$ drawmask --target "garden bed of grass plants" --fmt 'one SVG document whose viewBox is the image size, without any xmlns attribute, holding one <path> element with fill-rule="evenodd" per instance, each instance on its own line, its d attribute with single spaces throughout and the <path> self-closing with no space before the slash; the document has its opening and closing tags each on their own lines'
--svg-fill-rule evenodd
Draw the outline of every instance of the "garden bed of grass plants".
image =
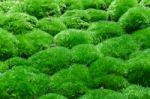
<svg viewBox="0 0 150 99">
<path fill-rule="evenodd" d="M 0 0 L 0 99 L 150 99 L 150 0 Z"/>
</svg>

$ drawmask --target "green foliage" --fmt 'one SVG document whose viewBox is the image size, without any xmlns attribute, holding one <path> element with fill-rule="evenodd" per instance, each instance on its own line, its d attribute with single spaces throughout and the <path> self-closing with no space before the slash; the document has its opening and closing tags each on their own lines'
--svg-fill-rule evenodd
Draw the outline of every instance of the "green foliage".
<svg viewBox="0 0 150 99">
<path fill-rule="evenodd" d="M 53 37 L 49 34 L 43 31 L 36 29 L 32 31 L 25 34 L 18 35 L 17 37 L 19 41 L 18 49 L 19 51 L 19 56 L 26 57 L 27 57 L 35 53 L 44 49 L 45 49 L 49 48 L 51 43 L 52 43 L 53 39 Z"/>
<path fill-rule="evenodd" d="M 33 68 L 26 67 L 22 66 L 18 67 L 16 67 L 11 70 L 8 71 L 3 74 L 0 78 L 0 95 L 1 99 L 33 99 L 39 96 L 48 92 L 49 90 L 48 86 L 49 82 L 49 78 L 48 76 L 38 72 L 38 71 Z"/>
<path fill-rule="evenodd" d="M 128 74 L 127 79 L 128 77 L 129 82 L 136 84 L 138 84 L 144 86 L 150 86 L 150 77 L 149 79 L 150 75 L 150 63 L 149 59 L 137 59 L 139 60 L 132 61 L 128 63 Z"/>
<path fill-rule="evenodd" d="M 150 42 L 150 27 L 146 28 L 133 32 L 132 36 L 141 47 L 141 49 L 143 49 L 150 48 L 150 44 L 149 46 Z"/>
<path fill-rule="evenodd" d="M 107 20 L 108 19 L 108 15 L 106 11 L 102 10 L 92 9 L 88 9 L 86 10 L 85 10 L 89 16 L 90 18 L 89 22 L 93 22 L 101 20 Z"/>
<path fill-rule="evenodd" d="M 90 64 L 89 69 L 92 79 L 93 78 L 95 85 L 94 83 L 94 87 L 99 87 L 100 80 L 101 80 L 103 76 L 104 78 L 104 76 L 113 74 L 116 75 L 121 75 L 126 76 L 127 72 L 127 69 L 125 64 L 124 61 L 114 58 L 110 57 L 100 57 L 99 59 L 94 62 Z"/>
<path fill-rule="evenodd" d="M 1 62 L 0 60 L 0 73 L 2 73 L 8 70 L 9 68 L 9 67 L 5 62 Z M 1 76 L 1 75 L 0 74 L 0 76 Z"/>
<path fill-rule="evenodd" d="M 125 36 L 122 36 L 106 40 L 103 42 L 99 44 L 98 43 L 98 47 L 100 51 L 101 52 L 106 56 L 110 56 L 123 59 L 128 59 L 129 55 L 135 51 L 139 49 L 139 45 L 136 43 L 132 37 L 128 35 L 123 35 Z"/>
<path fill-rule="evenodd" d="M 65 25 L 60 19 L 56 18 L 50 18 L 46 17 L 48 18 L 44 18 L 40 20 L 39 21 L 37 25 L 38 28 L 44 31 L 45 31 L 50 34 L 54 36 L 55 35 L 61 31 L 66 29 L 66 26 Z"/>
<path fill-rule="evenodd" d="M 84 9 L 92 8 L 97 9 L 107 9 L 110 4 L 113 0 L 93 0 L 95 1 L 91 0 L 81 0 L 82 4 Z"/>
<path fill-rule="evenodd" d="M 15 9 L 13 8 L 20 5 L 18 4 L 22 2 L 17 2 L 12 0 L 10 1 L 4 1 L 2 2 L 1 0 L 0 5 L 0 12 L 6 13 L 11 11 L 9 10 Z"/>
<path fill-rule="evenodd" d="M 148 8 L 141 6 L 137 6 L 139 7 L 135 7 L 128 10 L 119 20 L 119 22 L 128 33 L 133 32 L 131 31 L 135 31 L 142 28 L 148 27 L 150 24 L 150 9 L 146 9 Z"/>
<path fill-rule="evenodd" d="M 63 14 L 64 13 L 68 10 L 80 9 L 84 8 L 83 7 L 81 0 L 55 0 L 58 5 L 59 5 L 61 13 Z"/>
<path fill-rule="evenodd" d="M 135 52 L 130 55 L 130 59 L 128 60 L 129 62 L 132 61 L 130 62 L 142 59 L 149 59 L 150 57 L 150 49 L 147 49 L 143 50 L 139 50 Z"/>
<path fill-rule="evenodd" d="M 101 22 L 96 22 L 91 24 L 91 26 L 87 29 L 90 31 L 92 31 L 91 34 L 93 38 L 93 40 L 94 42 L 92 43 L 96 44 L 107 39 L 118 36 L 122 35 L 124 32 L 124 31 L 120 25 L 115 22 L 105 21 L 99 21 Z"/>
<path fill-rule="evenodd" d="M 60 9 L 57 3 L 54 2 L 54 0 L 39 0 L 41 1 L 37 0 L 24 0 L 23 2 L 25 3 L 21 6 L 24 6 L 22 7 L 24 12 L 26 12 L 31 15 L 35 16 L 39 19 L 40 18 L 51 16 L 56 16 L 60 15 L 61 11 L 60 13 Z"/>
<path fill-rule="evenodd" d="M 67 27 L 68 28 L 77 28 L 75 29 L 87 28 L 89 25 L 88 20 L 89 22 L 90 18 L 88 14 L 85 10 L 69 10 L 65 12 L 60 18 L 65 24 Z"/>
<path fill-rule="evenodd" d="M 58 72 L 52 76 L 51 75 L 50 83 L 50 87 L 52 91 L 53 92 L 61 94 L 68 97 L 72 99 L 73 98 L 75 98 L 79 96 L 80 95 L 84 94 L 88 89 L 88 87 L 91 87 L 92 83 L 92 81 L 87 67 L 83 65 L 73 64 L 75 65 L 73 65 L 69 68 L 68 69 L 64 69 Z"/>
<path fill-rule="evenodd" d="M 141 0 L 140 4 L 148 7 L 150 6 L 150 1 L 148 0 Z"/>
<path fill-rule="evenodd" d="M 71 61 L 71 54 L 69 49 L 62 47 L 52 47 L 54 48 L 50 48 L 39 52 L 33 55 L 28 59 L 30 63 L 34 65 L 34 67 L 35 67 L 40 70 L 40 71 L 45 73 L 52 74 L 64 68 L 70 67 L 69 66 L 69 65 Z"/>
<path fill-rule="evenodd" d="M 1 29 L 0 30 L 0 60 L 2 60 L 6 59 L 10 57 L 16 56 L 17 55 L 18 47 L 18 41 L 15 36 L 5 30 Z"/>
<path fill-rule="evenodd" d="M 121 93 L 106 89 L 98 89 L 96 90 L 92 90 L 87 93 L 81 97 L 77 99 L 128 99 L 128 97 L 122 94 Z"/>
<path fill-rule="evenodd" d="M 94 62 L 90 65 L 89 70 L 92 76 L 92 78 L 98 78 L 96 77 L 100 78 L 98 77 L 109 74 L 124 75 L 126 75 L 127 72 L 126 67 L 124 61 L 111 57 L 100 57 L 99 59 Z"/>
<path fill-rule="evenodd" d="M 68 99 L 68 98 L 58 94 L 53 93 L 49 93 L 49 94 L 44 95 L 38 98 L 39 99 Z"/>
<path fill-rule="evenodd" d="M 137 6 L 138 3 L 137 0 L 114 0 L 111 4 L 108 9 L 109 15 L 110 13 L 110 18 L 113 20 L 117 21 L 127 10 L 133 7 Z"/>
<path fill-rule="evenodd" d="M 132 85 L 127 88 L 123 90 L 123 94 L 124 94 L 128 96 L 128 99 L 149 99 L 150 97 L 150 88 L 146 88 L 141 86 L 136 85 Z"/>
<path fill-rule="evenodd" d="M 127 80 L 123 77 L 122 76 L 110 75 L 104 75 L 106 76 L 102 76 L 99 80 L 96 81 L 100 82 L 96 84 L 99 84 L 99 87 L 113 90 L 117 90 L 117 91 L 127 87 L 129 84 Z"/>
<path fill-rule="evenodd" d="M 85 64 L 87 65 L 94 61 L 100 56 L 101 56 L 101 53 L 98 52 L 98 50 L 94 45 L 90 44 L 82 44 L 75 46 L 71 49 L 72 55 L 72 59 L 74 63 Z"/>
<path fill-rule="evenodd" d="M 2 14 L 4 15 L 0 16 L 0 22 L 1 20 L 0 26 L 5 29 L 13 33 L 14 34 L 22 34 L 32 30 L 35 26 L 37 22 L 37 19 L 36 18 L 25 13 L 8 13 L 6 14 Z"/>
<path fill-rule="evenodd" d="M 8 59 L 3 63 L 7 64 L 8 68 L 10 69 L 17 66 L 30 66 L 30 64 L 26 59 L 19 57 L 13 57 Z"/>
<path fill-rule="evenodd" d="M 57 34 L 54 38 L 54 43 L 56 43 L 56 45 L 60 46 L 69 47 L 67 48 L 72 48 L 74 46 L 81 44 L 88 44 L 92 43 L 92 40 L 89 32 L 88 31 L 73 29 L 67 29 L 69 30 L 65 30 Z"/>
</svg>

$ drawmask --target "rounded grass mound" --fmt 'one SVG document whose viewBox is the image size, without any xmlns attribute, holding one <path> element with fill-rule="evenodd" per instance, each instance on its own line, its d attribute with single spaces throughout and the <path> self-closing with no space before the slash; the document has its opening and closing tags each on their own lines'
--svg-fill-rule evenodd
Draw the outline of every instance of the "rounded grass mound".
<svg viewBox="0 0 150 99">
<path fill-rule="evenodd" d="M 81 44 L 91 44 L 92 43 L 92 39 L 90 35 L 90 32 L 82 30 L 74 29 L 67 29 L 69 30 L 65 30 L 57 34 L 54 38 L 54 43 L 59 46 L 63 46 L 68 48 L 72 48 L 74 46 Z"/>
<path fill-rule="evenodd" d="M 84 95 L 77 99 L 127 99 L 129 98 L 121 93 L 106 89 L 95 89 L 97 90 L 92 90 L 88 92 Z"/>
<path fill-rule="evenodd" d="M 97 46 L 100 51 L 101 52 L 105 55 L 103 56 L 111 56 L 117 58 L 124 59 L 128 59 L 130 54 L 134 53 L 133 52 L 138 50 L 139 48 L 139 46 L 135 41 L 130 35 L 122 35 L 124 36 L 117 37 L 110 39 L 106 40 L 103 42 L 98 44 L 98 46 Z"/>
<path fill-rule="evenodd" d="M 16 56 L 17 56 L 18 49 L 18 45 L 19 41 L 17 39 L 13 34 L 8 32 L 8 31 L 5 30 L 0 28 L 0 60 L 4 60 L 11 57 Z"/>
<path fill-rule="evenodd" d="M 53 74 L 58 71 L 64 68 L 66 68 L 70 66 L 71 62 L 71 53 L 69 49 L 62 47 L 52 47 L 54 48 L 50 48 L 39 52 L 35 54 L 28 58 L 28 60 L 35 68 L 39 69 L 39 71 L 49 74 Z"/>
<path fill-rule="evenodd" d="M 34 30 L 25 34 L 17 35 L 17 39 L 19 40 L 18 48 L 18 52 L 19 56 L 25 57 L 25 58 L 30 56 L 38 52 L 39 51 L 49 48 L 53 41 L 53 37 L 49 34 L 43 31 L 36 29 L 34 29 Z"/>
</svg>

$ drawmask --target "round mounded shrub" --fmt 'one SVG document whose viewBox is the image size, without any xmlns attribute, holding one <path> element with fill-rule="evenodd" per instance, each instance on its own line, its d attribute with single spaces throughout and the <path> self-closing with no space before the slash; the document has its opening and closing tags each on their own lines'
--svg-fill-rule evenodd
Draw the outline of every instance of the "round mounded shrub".
<svg viewBox="0 0 150 99">
<path fill-rule="evenodd" d="M 17 2 L 13 0 L 8 0 L 10 1 L 6 0 L 5 1 L 1 1 L 0 4 L 0 12 L 6 13 L 11 11 L 10 10 L 14 9 L 14 7 L 19 6 L 21 6 L 18 4 L 22 2 L 19 2 L 21 1 Z"/>
<path fill-rule="evenodd" d="M 57 16 L 61 14 L 60 9 L 58 4 L 54 2 L 56 1 L 52 0 L 39 0 L 41 1 L 37 0 L 39 1 L 35 0 L 26 0 L 22 1 L 24 2 L 22 6 L 22 11 L 23 11 L 31 15 L 35 16 L 39 19 L 44 17 L 53 16 Z"/>
<path fill-rule="evenodd" d="M 9 68 L 10 69 L 17 66 L 30 66 L 30 64 L 26 59 L 19 57 L 14 57 L 7 59 L 5 62 L 5 64 L 7 64 Z"/>
<path fill-rule="evenodd" d="M 18 41 L 15 36 L 5 30 L 1 29 L 0 30 L 0 60 L 2 60 L 6 59 L 10 57 L 16 56 L 17 55 L 18 47 Z"/>
<path fill-rule="evenodd" d="M 79 96 L 85 93 L 88 89 L 88 87 L 91 87 L 92 83 L 92 81 L 87 67 L 83 65 L 75 64 L 73 65 L 69 68 L 68 69 L 64 69 L 56 73 L 52 76 L 51 75 L 50 82 L 50 87 L 52 91 L 52 92 L 56 93 L 61 94 L 72 99 L 75 98 L 75 99 Z"/>
<path fill-rule="evenodd" d="M 90 18 L 87 12 L 85 11 L 87 10 L 69 10 L 65 12 L 60 18 L 64 23 L 67 27 L 68 28 L 84 29 L 86 29 L 89 25 L 88 20 L 89 22 Z"/>
<path fill-rule="evenodd" d="M 145 49 L 150 48 L 150 27 L 149 27 L 147 28 L 146 28 L 136 31 L 132 33 L 132 36 L 140 46 L 142 48 L 140 49 Z"/>
<path fill-rule="evenodd" d="M 126 66 L 124 62 L 123 60 L 122 62 L 122 60 L 111 57 L 100 57 L 99 59 L 94 62 L 90 64 L 89 69 L 89 70 L 91 74 L 92 78 L 97 78 L 98 76 L 98 78 L 104 75 L 111 74 L 121 75 L 125 75 L 127 73 Z"/>
<path fill-rule="evenodd" d="M 56 43 L 56 45 L 60 46 L 69 47 L 67 48 L 72 48 L 74 46 L 81 44 L 88 44 L 92 43 L 92 40 L 89 32 L 87 31 L 72 29 L 67 29 L 69 30 L 65 30 L 57 34 L 54 38 L 54 43 Z"/>
<path fill-rule="evenodd" d="M 37 71 L 36 69 L 28 67 L 22 66 L 18 67 L 16 67 L 11 70 L 6 71 L 0 78 L 0 95 L 1 99 L 31 99 L 35 99 L 33 98 L 43 95 L 41 94 L 46 94 L 49 90 L 48 83 L 49 85 L 49 76 L 43 74 Z"/>
<path fill-rule="evenodd" d="M 150 99 L 150 88 L 146 88 L 138 85 L 132 85 L 123 90 L 123 95 L 124 93 L 127 97 L 128 95 L 128 99 Z"/>
<path fill-rule="evenodd" d="M 74 63 L 85 64 L 87 65 L 94 61 L 101 55 L 98 51 L 98 50 L 94 45 L 90 44 L 82 44 L 75 46 L 71 49 L 72 55 L 72 60 Z"/>
<path fill-rule="evenodd" d="M 128 73 L 127 78 L 130 83 L 138 84 L 144 86 L 149 87 L 150 85 L 150 77 L 149 79 L 150 75 L 150 63 L 149 58 L 145 59 L 140 59 L 132 61 L 128 63 Z"/>
<path fill-rule="evenodd" d="M 33 30 L 31 29 L 35 29 L 34 28 L 37 23 L 37 19 L 36 18 L 25 13 L 5 13 L 7 14 L 2 14 L 4 15 L 0 16 L 0 22 L 1 20 L 0 26 L 5 29 L 14 34 L 21 34 L 28 33 L 26 32 Z"/>
<path fill-rule="evenodd" d="M 92 32 L 91 33 L 91 34 L 93 38 L 93 43 L 96 44 L 107 39 L 119 36 L 123 34 L 124 34 L 124 30 L 122 28 L 119 24 L 115 22 L 105 21 L 99 21 L 101 22 L 96 22 L 91 24 L 91 26 L 87 29 Z"/>
<path fill-rule="evenodd" d="M 94 8 L 95 9 L 99 9 L 106 10 L 113 0 L 93 0 L 95 1 L 91 0 L 80 0 L 84 9 Z"/>
<path fill-rule="evenodd" d="M 113 20 L 117 21 L 127 10 L 133 7 L 137 6 L 138 3 L 137 0 L 114 0 L 111 4 L 108 9 L 108 13 L 110 14 L 110 18 Z"/>
<path fill-rule="evenodd" d="M 150 6 L 150 1 L 148 0 L 141 0 L 140 4 L 148 7 Z"/>
<path fill-rule="evenodd" d="M 119 91 L 127 87 L 129 84 L 127 80 L 128 79 L 123 78 L 125 77 L 114 75 L 104 75 L 106 76 L 102 76 L 98 81 L 100 83 L 96 83 L 98 84 L 98 87 L 105 88 L 105 89 L 109 89 Z"/>
<path fill-rule="evenodd" d="M 93 22 L 101 20 L 107 20 L 108 19 L 108 15 L 106 11 L 102 10 L 92 9 L 87 9 L 86 11 L 90 18 L 89 22 Z"/>
<path fill-rule="evenodd" d="M 39 97 L 38 99 L 68 99 L 68 98 L 58 94 L 54 93 L 50 93 Z"/>
<path fill-rule="evenodd" d="M 66 28 L 65 24 L 59 19 L 57 18 L 50 18 L 46 17 L 48 18 L 44 18 L 40 20 L 39 21 L 37 25 L 38 28 L 54 36 L 55 35 L 61 31 L 65 30 Z"/>
<path fill-rule="evenodd" d="M 71 53 L 69 49 L 62 47 L 52 47 L 54 48 L 50 48 L 39 52 L 33 55 L 28 59 L 31 64 L 42 72 L 50 74 L 52 74 L 64 68 L 70 67 L 69 66 L 69 65 L 71 62 Z"/>
<path fill-rule="evenodd" d="M 130 54 L 139 49 L 139 46 L 134 40 L 131 36 L 127 35 L 123 35 L 123 36 L 118 37 L 106 40 L 103 42 L 98 44 L 98 46 L 97 46 L 101 53 L 102 52 L 104 55 L 105 56 L 110 56 L 123 59 L 128 59 Z"/>
<path fill-rule="evenodd" d="M 130 62 L 142 59 L 150 59 L 150 49 L 147 49 L 143 50 L 139 50 L 135 52 L 130 55 L 130 59 L 128 61 Z"/>
<path fill-rule="evenodd" d="M 111 91 L 113 90 L 103 89 L 95 89 L 97 90 L 92 90 L 88 92 L 84 95 L 78 98 L 79 99 L 128 99 L 128 97 L 119 92 Z"/>
<path fill-rule="evenodd" d="M 103 76 L 114 74 L 115 75 L 119 75 L 126 76 L 127 72 L 127 69 L 125 63 L 121 60 L 115 58 L 109 57 L 100 57 L 99 59 L 94 62 L 90 64 L 89 69 L 90 74 L 93 79 L 94 83 L 95 83 L 94 86 L 95 87 L 99 87 L 100 80 L 101 80 Z"/>
<path fill-rule="evenodd" d="M 19 56 L 26 57 L 27 57 L 35 53 L 44 49 L 45 49 L 49 48 L 52 43 L 53 39 L 53 37 L 49 34 L 43 31 L 36 29 L 32 31 L 25 34 L 17 35 L 17 39 L 19 40 L 18 48 L 18 52 Z"/>
<path fill-rule="evenodd" d="M 130 33 L 132 32 L 140 29 L 143 28 L 150 26 L 150 9 L 147 8 L 142 6 L 137 6 L 139 7 L 135 7 L 130 9 L 123 15 L 121 17 L 119 20 L 119 22 L 125 30 L 129 33 Z"/>
<path fill-rule="evenodd" d="M 83 9 L 83 6 L 81 0 L 55 0 L 58 5 L 59 5 L 61 13 L 62 14 L 69 10 L 79 9 Z"/>
<path fill-rule="evenodd" d="M 0 77 L 2 72 L 3 73 L 8 70 L 9 70 L 9 66 L 4 62 L 1 62 L 0 60 Z"/>
</svg>

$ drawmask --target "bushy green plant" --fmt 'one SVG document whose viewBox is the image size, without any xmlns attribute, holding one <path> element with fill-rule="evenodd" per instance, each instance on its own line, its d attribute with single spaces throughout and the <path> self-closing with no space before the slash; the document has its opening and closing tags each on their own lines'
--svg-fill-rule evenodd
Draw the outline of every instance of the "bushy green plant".
<svg viewBox="0 0 150 99">
<path fill-rule="evenodd" d="M 6 14 L 2 14 L 4 15 L 0 16 L 0 22 L 1 20 L 0 26 L 5 29 L 13 33 L 14 34 L 23 34 L 27 32 L 32 30 L 32 28 L 33 30 L 37 22 L 37 19 L 36 18 L 25 13 L 8 13 Z"/>
<path fill-rule="evenodd" d="M 122 35 L 124 32 L 124 31 L 120 25 L 115 22 L 105 21 L 99 21 L 101 22 L 96 22 L 91 24 L 91 26 L 87 29 L 90 31 L 92 31 L 91 34 L 93 38 L 93 40 L 94 42 L 92 43 L 96 44 L 107 39 L 118 36 Z"/>
<path fill-rule="evenodd" d="M 135 52 L 130 55 L 130 59 L 128 61 L 130 62 L 142 59 L 149 59 L 150 57 L 150 49 L 146 49 L 144 50 L 139 50 Z"/>
<path fill-rule="evenodd" d="M 149 99 L 150 97 L 150 88 L 146 88 L 138 85 L 132 85 L 123 90 L 123 94 L 127 95 L 128 97 L 128 99 Z"/>
<path fill-rule="evenodd" d="M 140 4 L 148 7 L 150 6 L 150 1 L 148 0 L 141 0 Z"/>
<path fill-rule="evenodd" d="M 111 57 L 100 57 L 99 59 L 92 63 L 91 64 L 89 67 L 89 70 L 91 74 L 92 78 L 97 78 L 98 76 L 98 78 L 104 75 L 111 74 L 122 75 L 126 75 L 127 71 L 126 68 L 127 70 L 125 62 L 119 59 Z"/>
<path fill-rule="evenodd" d="M 6 13 L 11 11 L 9 10 L 15 9 L 13 8 L 20 5 L 18 4 L 22 2 L 17 1 L 19 2 L 13 0 L 9 1 L 8 0 L 6 1 L 1 1 L 0 4 L 0 12 Z"/>
<path fill-rule="evenodd" d="M 65 13 L 67 10 L 81 9 L 83 9 L 83 6 L 81 0 L 80 1 L 78 0 L 55 0 L 57 4 L 58 4 L 60 8 L 61 14 Z"/>
<path fill-rule="evenodd" d="M 119 92 L 111 91 L 113 90 L 103 89 L 95 89 L 97 90 L 92 90 L 88 92 L 84 95 L 77 99 L 128 99 L 128 97 L 124 95 Z"/>
<path fill-rule="evenodd" d="M 137 0 L 114 0 L 111 4 L 108 9 L 109 15 L 110 13 L 110 18 L 113 20 L 117 21 L 127 10 L 133 7 L 137 6 L 138 3 Z"/>
<path fill-rule="evenodd" d="M 102 10 L 92 9 L 87 9 L 86 11 L 88 15 L 90 18 L 89 22 L 93 22 L 101 20 L 107 20 L 108 19 L 108 15 L 106 11 Z"/>
<path fill-rule="evenodd" d="M 128 85 L 129 87 L 129 81 L 128 83 L 127 79 L 123 78 L 125 77 L 114 75 L 107 75 L 100 77 L 100 79 L 96 81 L 98 81 L 97 85 L 98 83 L 98 87 L 105 88 L 105 89 L 118 90 L 116 91 L 126 88 Z"/>
<path fill-rule="evenodd" d="M 53 41 L 53 37 L 49 34 L 43 31 L 36 29 L 32 31 L 25 34 L 18 35 L 17 38 L 19 40 L 18 49 L 19 47 L 18 52 L 19 56 L 26 57 L 27 57 L 35 53 L 44 49 L 45 49 L 49 48 Z"/>
<path fill-rule="evenodd" d="M 37 0 L 39 1 L 35 0 L 24 0 L 23 2 L 25 3 L 21 6 L 24 6 L 22 8 L 23 12 L 26 12 L 31 15 L 35 16 L 39 19 L 44 17 L 53 16 L 59 16 L 61 14 L 60 9 L 58 4 L 54 2 L 56 1 L 52 0 L 39 0 L 41 1 Z"/>
<path fill-rule="evenodd" d="M 149 27 L 147 28 L 146 28 L 136 31 L 132 33 L 132 36 L 140 46 L 142 50 L 143 49 L 150 48 L 150 44 L 149 46 L 150 42 L 150 27 Z"/>
<path fill-rule="evenodd" d="M 81 44 L 88 44 L 92 43 L 92 40 L 89 32 L 88 31 L 73 29 L 67 29 L 69 30 L 65 30 L 57 34 L 54 38 L 54 43 L 56 43 L 56 45 L 60 46 L 69 47 L 67 48 L 72 48 L 74 46 Z"/>
<path fill-rule="evenodd" d="M 150 75 L 150 63 L 149 58 L 147 59 L 140 59 L 132 61 L 128 63 L 128 74 L 127 79 L 128 77 L 129 82 L 136 84 L 142 85 L 143 86 L 147 86 L 145 87 L 150 86 L 150 77 L 149 79 Z"/>
<path fill-rule="evenodd" d="M 69 68 L 68 69 L 64 69 L 58 72 L 52 76 L 51 75 L 50 83 L 50 87 L 52 91 L 53 92 L 58 93 L 71 98 L 72 99 L 72 98 L 76 98 L 81 95 L 85 93 L 88 89 L 88 87 L 91 87 L 92 83 L 92 81 L 87 67 L 83 65 L 73 64 L 75 65 L 73 65 Z"/>
<path fill-rule="evenodd" d="M 127 35 L 123 35 L 123 36 L 118 37 L 106 40 L 103 42 L 99 44 L 98 43 L 98 47 L 100 51 L 101 52 L 106 56 L 110 56 L 123 59 L 128 59 L 130 54 L 139 49 L 139 46 L 134 40 L 131 36 Z"/>
<path fill-rule="evenodd" d="M 58 94 L 53 93 L 49 93 L 49 94 L 44 95 L 38 98 L 39 99 L 68 99 L 68 98 Z"/>
<path fill-rule="evenodd" d="M 91 0 L 81 0 L 83 8 L 85 9 L 92 8 L 97 9 L 101 9 L 106 10 L 110 4 L 113 0 L 93 0 L 95 1 Z"/>
<path fill-rule="evenodd" d="M 67 27 L 68 28 L 70 28 L 83 29 L 81 28 L 86 29 L 89 25 L 88 20 L 89 22 L 90 18 L 88 14 L 85 10 L 69 10 L 65 12 L 60 18 L 64 23 Z"/>
<path fill-rule="evenodd" d="M 70 67 L 69 66 L 69 65 L 71 61 L 71 53 L 69 49 L 62 47 L 52 47 L 54 48 L 50 48 L 39 52 L 33 55 L 28 59 L 31 64 L 42 72 L 50 74 L 52 74 L 64 68 Z"/>
<path fill-rule="evenodd" d="M 17 66 L 30 66 L 30 64 L 26 59 L 19 57 L 13 57 L 8 59 L 3 63 L 7 64 L 9 69 L 10 69 Z"/>
<path fill-rule="evenodd" d="M 0 30 L 0 60 L 2 60 L 6 59 L 10 57 L 16 56 L 17 55 L 18 47 L 18 41 L 15 36 L 5 30 L 1 29 Z"/>
<path fill-rule="evenodd" d="M 40 20 L 39 21 L 37 25 L 38 28 L 54 36 L 55 35 L 61 31 L 66 29 L 66 26 L 65 25 L 60 19 L 56 18 L 50 18 L 46 17 L 48 18 L 44 18 Z"/>
<path fill-rule="evenodd" d="M 139 7 L 135 7 L 130 9 L 123 15 L 121 17 L 119 20 L 119 22 L 128 33 L 132 33 L 130 32 L 135 31 L 142 28 L 148 27 L 150 24 L 150 9 L 147 8 L 142 6 L 137 6 Z"/>
<path fill-rule="evenodd" d="M 97 59 L 98 59 L 99 56 L 103 56 L 102 55 L 99 51 L 98 53 L 98 50 L 94 45 L 90 44 L 81 44 L 76 46 L 75 46 L 71 49 L 72 55 L 72 59 L 74 63 L 84 64 L 88 65 L 89 64 Z"/>
<path fill-rule="evenodd" d="M 5 71 L 9 70 L 9 66 L 4 62 L 1 62 L 0 60 L 0 73 L 7 72 Z M 0 75 L 1 77 L 1 73 Z"/>
<path fill-rule="evenodd" d="M 33 99 L 46 93 L 49 91 L 48 85 L 49 83 L 49 78 L 48 76 L 41 73 L 36 70 L 36 69 L 28 67 L 20 66 L 21 67 L 16 67 L 11 70 L 9 70 L 3 74 L 0 78 L 0 95 L 1 99 L 29 99 Z"/>
<path fill-rule="evenodd" d="M 113 74 L 115 75 L 119 75 L 126 76 L 127 72 L 126 64 L 121 60 L 111 57 L 100 57 L 99 59 L 94 62 L 90 64 L 89 68 L 90 74 L 93 79 L 95 84 L 94 83 L 94 87 L 98 87 L 100 82 L 100 79 L 104 76 Z"/>
</svg>

